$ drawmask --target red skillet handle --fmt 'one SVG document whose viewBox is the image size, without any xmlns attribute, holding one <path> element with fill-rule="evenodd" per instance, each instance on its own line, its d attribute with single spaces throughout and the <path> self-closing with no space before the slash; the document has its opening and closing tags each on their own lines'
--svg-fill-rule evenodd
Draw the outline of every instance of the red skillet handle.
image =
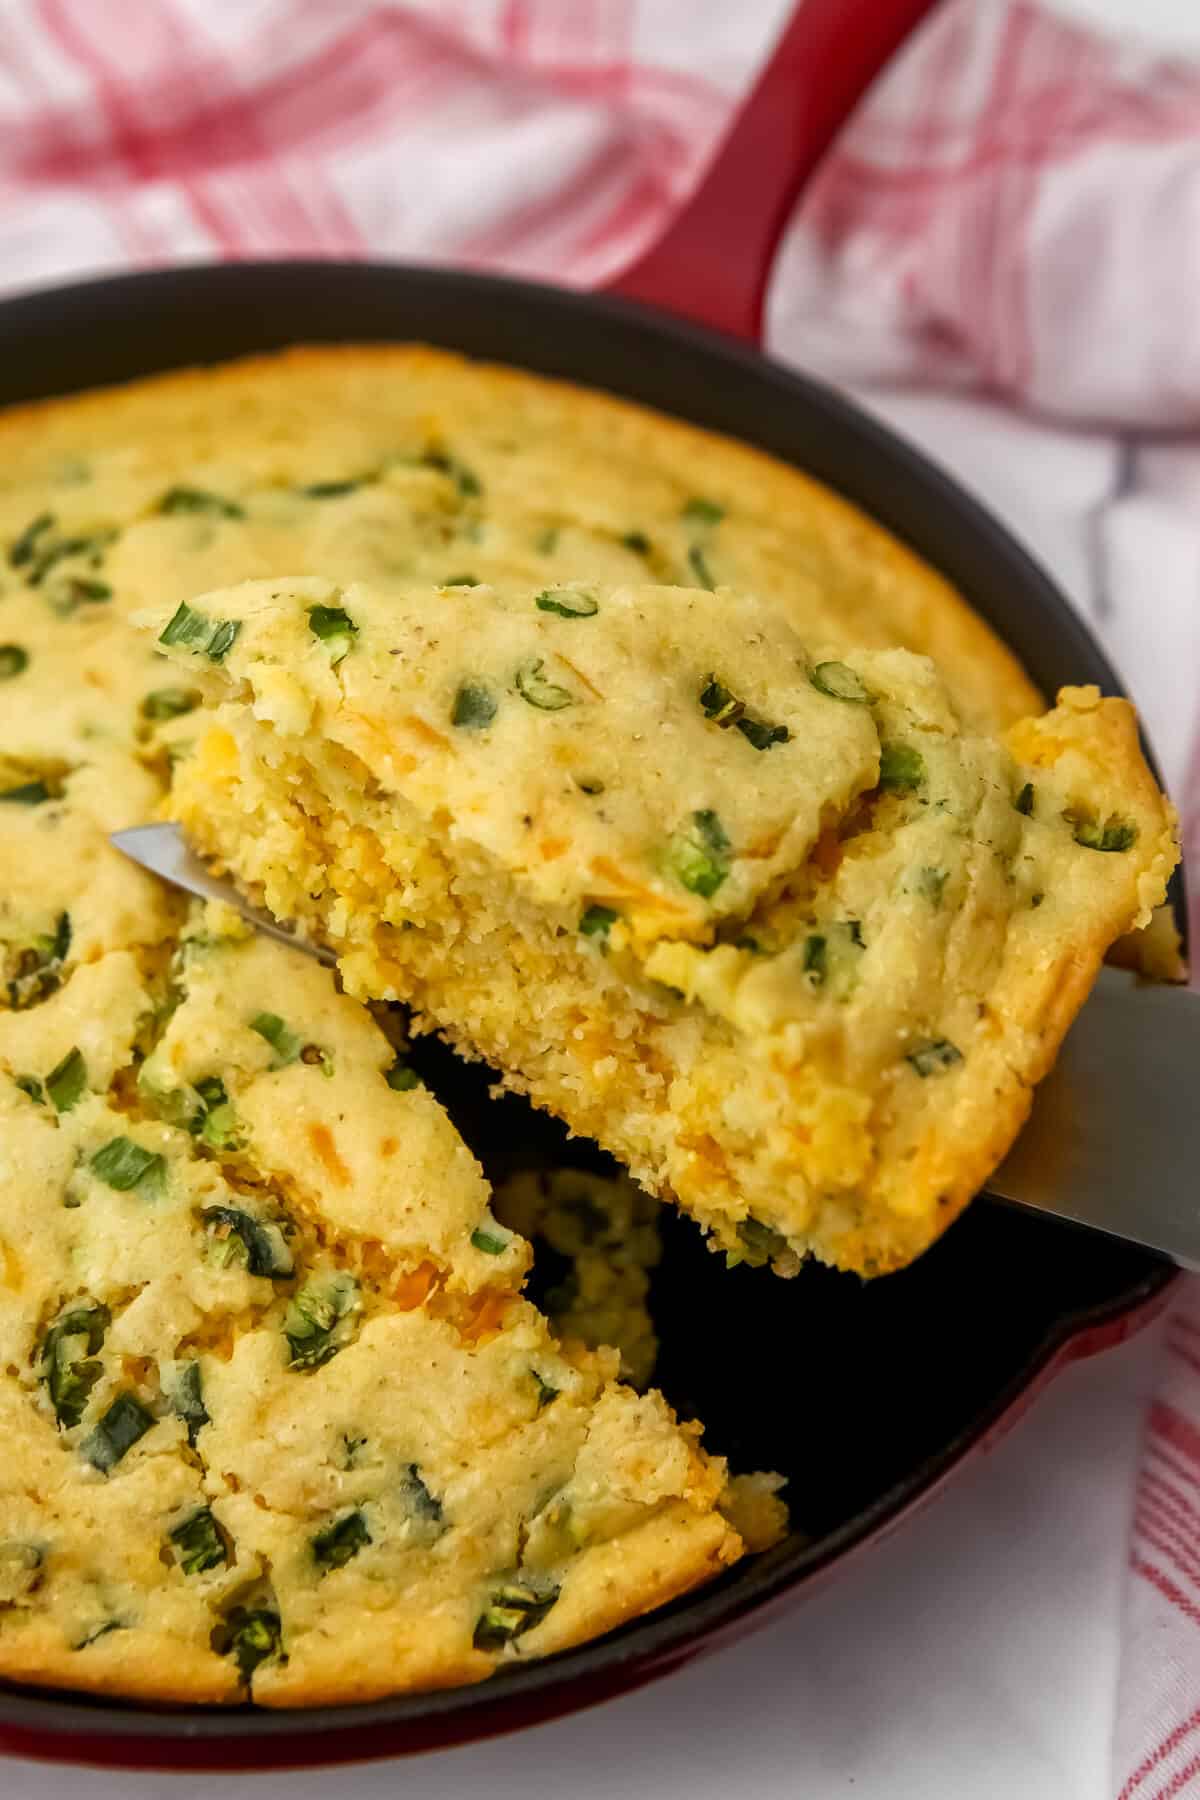
<svg viewBox="0 0 1200 1800">
<path fill-rule="evenodd" d="M 769 60 L 733 122 L 700 186 L 660 240 L 610 286 L 609 291 L 757 342 L 761 335 L 764 294 L 776 246 L 803 184 L 873 78 L 931 6 L 934 0 L 801 0 Z"/>
</svg>

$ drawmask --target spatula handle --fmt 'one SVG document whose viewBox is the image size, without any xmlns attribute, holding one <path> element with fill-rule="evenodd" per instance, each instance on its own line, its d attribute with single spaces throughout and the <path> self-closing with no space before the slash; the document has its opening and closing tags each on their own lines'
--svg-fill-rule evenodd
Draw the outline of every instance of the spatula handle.
<svg viewBox="0 0 1200 1800">
<path fill-rule="evenodd" d="M 934 0 L 801 0 L 766 65 L 734 119 L 700 185 L 661 239 L 609 287 L 611 291 L 758 343 L 761 337 L 764 296 L 776 248 L 800 189 L 869 84 L 931 6 Z"/>
</svg>

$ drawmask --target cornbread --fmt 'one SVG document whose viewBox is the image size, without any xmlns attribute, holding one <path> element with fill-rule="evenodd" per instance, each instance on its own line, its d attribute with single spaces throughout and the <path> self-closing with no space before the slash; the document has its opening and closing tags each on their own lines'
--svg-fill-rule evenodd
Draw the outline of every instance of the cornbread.
<svg viewBox="0 0 1200 1800">
<path fill-rule="evenodd" d="M 476 1680 L 502 1663 L 579 1642 L 682 1592 L 785 1529 L 775 1476 L 726 1474 L 659 1397 L 620 1384 L 609 1331 L 640 1381 L 653 1348 L 644 1290 L 653 1250 L 645 1199 L 623 1182 L 591 1190 L 608 1223 L 583 1243 L 575 1175 L 515 1186 L 492 1206 L 484 1177 L 396 1043 L 321 968 L 246 933 L 220 911 L 190 909 L 108 849 L 108 832 L 157 816 L 174 762 L 195 773 L 211 738 L 198 679 L 171 666 L 132 614 L 283 570 L 398 591 L 479 581 L 529 588 L 695 583 L 770 595 L 808 644 L 933 654 L 968 729 L 999 731 L 1039 706 L 1019 666 L 948 585 L 855 509 L 764 455 L 602 395 L 414 346 L 295 351 L 0 414 L 0 1297 L 0 1408 L 6 1451 L 0 1482 L 0 1677 L 152 1699 L 301 1705 Z M 546 1322 L 519 1293 L 530 1257 L 526 1229 L 561 1244 L 577 1279 Z M 591 935 L 587 953 L 615 979 L 624 951 Z M 705 913 L 697 907 L 683 948 L 706 949 Z M 655 979 L 655 1008 L 688 1006 Z M 340 647 L 334 620 L 321 647 L 330 663 Z"/>
<path fill-rule="evenodd" d="M 176 771 L 170 806 L 192 840 L 274 913 L 334 948 L 348 992 L 412 1003 L 420 1019 L 615 1155 L 653 1193 L 678 1199 L 728 1253 L 791 1273 L 806 1254 L 869 1275 L 903 1266 L 949 1223 L 1003 1155 L 1113 939 L 1150 919 L 1177 858 L 1173 813 L 1142 762 L 1133 709 L 1092 689 L 1065 689 L 1054 712 L 1013 724 L 1003 740 L 968 733 L 932 663 L 909 652 L 810 649 L 776 606 L 738 592 L 570 583 L 545 590 L 485 585 L 381 591 L 310 578 L 242 584 L 146 617 L 187 677 L 226 699 Z"/>
</svg>

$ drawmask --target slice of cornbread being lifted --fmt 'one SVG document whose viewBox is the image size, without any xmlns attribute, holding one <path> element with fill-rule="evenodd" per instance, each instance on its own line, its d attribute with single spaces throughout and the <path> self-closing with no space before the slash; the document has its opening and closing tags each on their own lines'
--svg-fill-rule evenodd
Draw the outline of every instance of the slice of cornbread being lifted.
<svg viewBox="0 0 1200 1800">
<path fill-rule="evenodd" d="M 1013 725 L 1003 741 L 966 735 L 932 664 L 903 650 L 821 655 L 766 601 L 725 590 L 453 587 L 381 593 L 309 578 L 243 584 L 144 621 L 222 704 L 176 771 L 171 807 L 195 843 L 273 911 L 334 948 L 350 993 L 410 1001 L 419 1018 L 621 1158 L 648 1188 L 677 1197 L 729 1252 L 791 1271 L 804 1254 L 872 1274 L 906 1264 L 950 1221 L 1006 1151 L 1112 939 L 1148 918 L 1177 859 L 1173 814 L 1142 760 L 1132 708 L 1089 689 L 1065 689 L 1052 713 Z"/>
</svg>

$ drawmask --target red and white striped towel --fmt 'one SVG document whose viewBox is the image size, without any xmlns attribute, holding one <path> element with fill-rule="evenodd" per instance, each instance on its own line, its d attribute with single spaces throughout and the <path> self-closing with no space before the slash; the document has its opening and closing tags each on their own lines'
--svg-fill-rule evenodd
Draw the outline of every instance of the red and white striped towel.
<svg viewBox="0 0 1200 1800">
<path fill-rule="evenodd" d="M 946 0 L 871 93 L 807 190 L 778 260 L 768 306 L 775 352 L 852 385 L 976 486 L 1053 566 L 1132 680 L 1200 851 L 1200 332 L 1200 68 L 1101 38 L 1015 0 Z M 292 254 L 446 260 L 583 285 L 603 283 L 653 239 L 691 188 L 789 6 L 778 0 L 451 0 L 0 0 L 0 271 L 9 290 L 126 265 Z M 1156 1800 L 1200 1789 L 1200 1288 L 1192 1283 L 1170 1320 L 1137 1473 L 1119 1647 L 1109 1795 Z M 1016 1744 L 1004 1770 L 945 1771 L 945 1791 L 1012 1798 L 1086 1791 L 1070 1778 L 1042 1786 Z M 857 1766 L 857 1795 L 909 1792 L 884 1735 L 878 1762 Z M 818 1744 L 810 1766 L 815 1791 L 842 1791 Z M 22 1795 L 55 1795 L 58 1777 L 28 1775 Z M 1106 1628 L 1098 1613 L 1079 1612 L 1080 1636 Z M 1029 1648 L 1029 1680 L 1053 1679 Z M 930 1678 L 953 1685 L 957 1670 L 937 1664 Z M 1038 1581 L 1055 1582 L 1048 1551 Z"/>
</svg>

